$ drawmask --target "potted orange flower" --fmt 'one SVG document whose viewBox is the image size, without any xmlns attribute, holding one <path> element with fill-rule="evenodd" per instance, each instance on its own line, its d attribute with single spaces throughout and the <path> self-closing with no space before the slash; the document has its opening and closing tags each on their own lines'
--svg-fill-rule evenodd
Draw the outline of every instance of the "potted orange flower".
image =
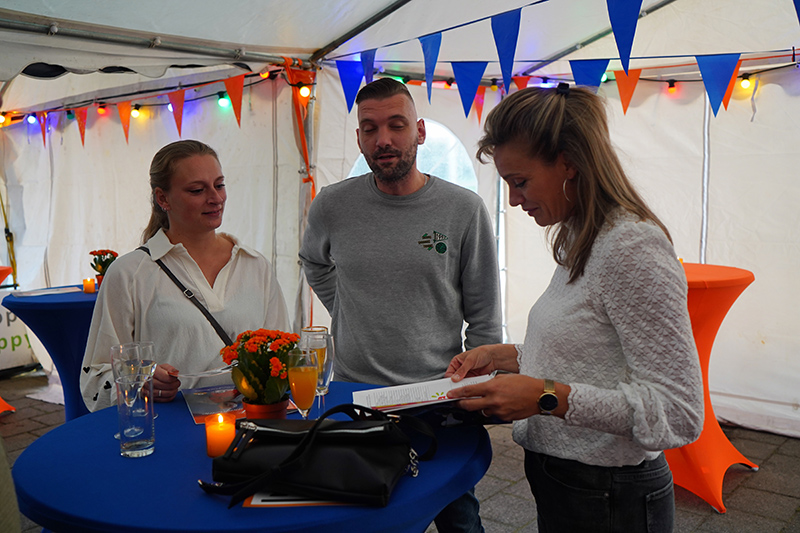
<svg viewBox="0 0 800 533">
<path fill-rule="evenodd" d="M 104 275 L 111 263 L 118 257 L 118 253 L 112 250 L 103 249 L 99 250 L 96 250 L 89 252 L 93 259 L 90 265 L 97 273 L 96 277 L 98 287 L 100 286 Z"/>
<path fill-rule="evenodd" d="M 288 355 L 297 345 L 300 335 L 274 330 L 259 329 L 254 331 L 245 331 L 239 334 L 233 345 L 224 347 L 220 352 L 226 364 L 236 363 L 232 370 L 232 380 L 237 389 L 244 397 L 243 401 L 248 418 L 285 418 L 289 395 L 289 387 L 287 365 Z"/>
</svg>

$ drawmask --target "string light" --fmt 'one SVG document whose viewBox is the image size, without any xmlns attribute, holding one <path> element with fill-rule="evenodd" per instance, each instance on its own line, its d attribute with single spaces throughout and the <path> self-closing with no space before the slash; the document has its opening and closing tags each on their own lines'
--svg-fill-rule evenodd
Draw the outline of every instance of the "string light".
<svg viewBox="0 0 800 533">
<path fill-rule="evenodd" d="M 675 94 L 677 90 L 676 85 L 676 81 L 674 80 L 668 80 L 668 87 L 667 91 L 671 94 Z"/>
<path fill-rule="evenodd" d="M 603 83 L 607 81 L 608 81 L 608 74 L 604 72 L 601 78 L 600 82 Z"/>
<path fill-rule="evenodd" d="M 308 98 L 310 96 L 311 92 L 311 91 L 310 87 L 302 83 L 299 83 L 299 92 L 300 96 L 304 98 Z"/>
<path fill-rule="evenodd" d="M 6 120 L 6 116 L 5 112 L 1 113 L 0 114 L 0 124 L 4 123 Z"/>
<path fill-rule="evenodd" d="M 131 116 L 134 118 L 138 118 L 140 115 L 140 105 L 136 103 L 131 111 Z"/>
<path fill-rule="evenodd" d="M 35 115 L 31 114 L 27 116 L 27 122 L 30 124 L 34 124 L 36 123 L 36 119 Z"/>
<path fill-rule="evenodd" d="M 492 78 L 491 81 L 490 89 L 493 91 L 498 91 L 497 80 L 496 78 Z"/>
<path fill-rule="evenodd" d="M 66 113 L 66 117 L 70 120 L 75 119 L 75 114 L 73 110 L 72 109 L 68 109 Z"/>
<path fill-rule="evenodd" d="M 743 89 L 747 89 L 750 87 L 751 83 L 749 79 L 750 74 L 743 74 L 742 77 L 740 84 Z"/>
<path fill-rule="evenodd" d="M 231 104 L 231 103 L 226 93 L 224 92 L 219 92 L 218 95 L 218 105 L 223 108 L 228 108 Z"/>
<path fill-rule="evenodd" d="M 168 103 L 170 104 L 167 104 L 167 107 L 168 111 L 172 113 L 173 112 L 173 108 L 172 103 Z"/>
<path fill-rule="evenodd" d="M 105 115 L 107 112 L 106 106 L 104 104 L 99 106 L 97 111 L 99 115 Z"/>
</svg>

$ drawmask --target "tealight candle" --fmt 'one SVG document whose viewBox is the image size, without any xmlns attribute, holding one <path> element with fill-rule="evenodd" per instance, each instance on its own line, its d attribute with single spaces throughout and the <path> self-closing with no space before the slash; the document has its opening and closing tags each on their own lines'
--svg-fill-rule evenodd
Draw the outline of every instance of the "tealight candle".
<svg viewBox="0 0 800 533">
<path fill-rule="evenodd" d="M 219 413 L 206 416 L 204 420 L 205 426 L 207 445 L 207 453 L 209 457 L 217 457 L 224 454 L 234 439 L 236 433 L 235 422 L 236 418 L 234 413 Z"/>
<path fill-rule="evenodd" d="M 95 279 L 93 278 L 87 278 L 83 280 L 83 292 L 88 293 L 94 293 L 95 291 Z"/>
</svg>

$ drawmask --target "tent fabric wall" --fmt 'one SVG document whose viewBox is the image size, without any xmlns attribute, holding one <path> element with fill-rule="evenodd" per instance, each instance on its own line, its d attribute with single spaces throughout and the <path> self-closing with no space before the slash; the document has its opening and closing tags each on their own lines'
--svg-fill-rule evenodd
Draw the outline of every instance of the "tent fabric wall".
<svg viewBox="0 0 800 533">
<path fill-rule="evenodd" d="M 174 120 L 165 106 L 144 108 L 143 118 L 131 120 L 128 144 L 117 114 L 113 109 L 103 118 L 90 111 L 86 129 L 85 147 L 81 143 L 77 123 L 59 112 L 48 121 L 47 146 L 43 147 L 40 125 L 20 125 L 0 130 L 0 156 L 3 162 L 2 173 L 7 186 L 11 229 L 15 233 L 19 283 L 23 289 L 79 283 L 81 279 L 91 275 L 89 250 L 106 247 L 124 253 L 137 247 L 150 214 L 148 167 L 157 149 L 179 138 Z M 226 181 L 228 196 L 222 231 L 229 231 L 273 261 L 288 305 L 292 307 L 300 275 L 297 260 L 299 222 L 297 211 L 301 182 L 297 174 L 302 162 L 295 144 L 291 92 L 284 81 L 265 81 L 244 90 L 242 124 L 240 129 L 231 109 L 220 109 L 214 97 L 185 103 L 181 138 L 203 140 L 218 151 Z"/>
</svg>

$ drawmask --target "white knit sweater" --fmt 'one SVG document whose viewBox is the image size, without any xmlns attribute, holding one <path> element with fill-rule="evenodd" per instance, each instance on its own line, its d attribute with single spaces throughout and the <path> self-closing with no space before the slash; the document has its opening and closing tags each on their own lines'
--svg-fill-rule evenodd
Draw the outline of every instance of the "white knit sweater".
<svg viewBox="0 0 800 533">
<path fill-rule="evenodd" d="M 703 398 L 701 373 L 687 308 L 687 284 L 684 271 L 663 231 L 653 223 L 641 222 L 631 214 L 618 214 L 599 231 L 583 275 L 568 285 L 569 273 L 563 266 L 557 268 L 549 286 L 530 311 L 525 342 L 517 346 L 521 374 L 570 384 L 569 407 L 565 419 L 549 416 L 536 416 L 514 423 L 514 440 L 529 450 L 600 466 L 634 465 L 657 456 L 661 450 L 685 445 L 698 437 L 703 425 Z"/>
</svg>

